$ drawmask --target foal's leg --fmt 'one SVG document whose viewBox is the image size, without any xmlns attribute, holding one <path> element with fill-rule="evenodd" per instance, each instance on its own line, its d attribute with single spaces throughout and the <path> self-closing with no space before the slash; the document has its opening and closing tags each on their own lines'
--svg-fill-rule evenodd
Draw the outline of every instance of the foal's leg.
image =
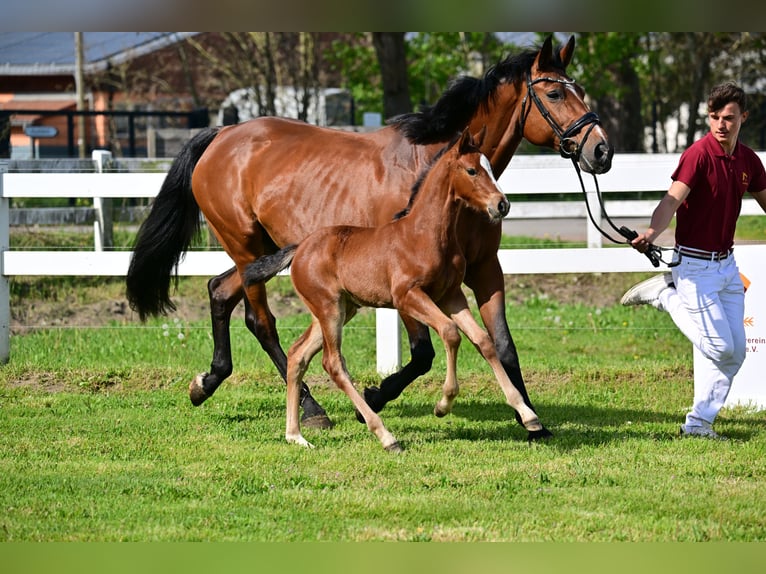
<svg viewBox="0 0 766 574">
<path fill-rule="evenodd" d="M 289 351 L 287 363 L 287 379 L 286 424 L 285 438 L 287 442 L 313 448 L 311 444 L 301 435 L 299 415 L 300 389 L 303 384 L 303 378 L 311 360 L 322 347 L 322 335 L 321 328 L 316 318 L 312 318 L 312 324 L 292 346 Z"/>
<path fill-rule="evenodd" d="M 269 308 L 264 284 L 253 284 L 246 289 L 245 308 L 245 320 L 249 330 L 253 333 L 278 370 L 283 379 L 286 380 L 287 358 L 280 344 L 275 319 Z M 301 383 L 300 392 L 300 403 L 303 408 L 302 424 L 308 427 L 317 428 L 331 428 L 333 424 L 322 407 L 316 402 L 305 383 Z"/>
<path fill-rule="evenodd" d="M 457 326 L 431 299 L 428 295 L 419 289 L 409 289 L 405 295 L 395 302 L 397 308 L 414 319 L 433 328 L 442 340 L 445 348 L 447 371 L 443 388 L 443 396 L 434 408 L 434 414 L 440 417 L 450 413 L 455 399 L 459 392 L 459 388 L 456 371 L 457 354 L 461 341 L 461 337 Z"/>
<path fill-rule="evenodd" d="M 514 408 L 521 420 L 524 427 L 530 432 L 537 432 L 543 429 L 536 414 L 524 401 L 523 397 L 510 380 L 497 356 L 495 347 L 490 337 L 477 323 L 473 317 L 464 298 L 461 304 L 452 306 L 450 310 L 450 315 L 457 325 L 468 337 L 491 367 L 505 395 L 507 403 Z"/>
<path fill-rule="evenodd" d="M 391 433 L 387 430 L 379 416 L 370 408 L 356 389 L 346 368 L 345 361 L 341 354 L 342 331 L 345 320 L 345 315 L 343 308 L 323 315 L 319 318 L 324 336 L 323 367 L 339 388 L 350 398 L 356 409 L 363 417 L 370 431 L 374 433 L 380 441 L 385 450 L 392 452 L 401 452 L 402 448 Z"/>
</svg>

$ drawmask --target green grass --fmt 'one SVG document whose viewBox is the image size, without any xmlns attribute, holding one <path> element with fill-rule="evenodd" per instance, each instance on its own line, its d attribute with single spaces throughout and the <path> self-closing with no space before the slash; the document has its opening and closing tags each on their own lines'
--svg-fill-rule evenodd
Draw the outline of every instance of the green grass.
<svg viewBox="0 0 766 574">
<path fill-rule="evenodd" d="M 56 391 L 4 384 L 0 446 L 0 531 L 6 541 L 80 541 L 211 540 L 304 541 L 438 540 L 443 541 L 763 540 L 765 535 L 763 490 L 766 461 L 762 419 L 743 412 L 725 412 L 719 427 L 733 439 L 726 443 L 678 439 L 673 436 L 690 392 L 686 379 L 657 376 L 601 371 L 556 378 L 546 374 L 542 382 L 529 385 L 541 415 L 557 436 L 545 444 L 528 444 L 492 385 L 470 375 L 453 415 L 436 420 L 430 412 L 438 391 L 438 381 L 430 378 L 415 384 L 405 397 L 384 411 L 384 421 L 407 448 L 402 456 L 389 455 L 354 417 L 344 395 L 315 383 L 314 392 L 337 423 L 331 431 L 304 430 L 317 449 L 307 450 L 283 442 L 284 390 L 276 381 L 239 376 L 202 407 L 192 408 L 185 397 L 185 381 L 170 380 L 149 390 L 121 384 L 80 385 L 62 379 Z"/>
<path fill-rule="evenodd" d="M 12 339 L 12 361 L 0 371 L 0 538 L 9 541 L 143 541 L 147 540 L 356 541 L 404 540 L 409 541 L 639 541 L 764 540 L 766 501 L 760 494 L 766 483 L 766 438 L 761 415 L 727 408 L 716 427 L 733 439 L 724 443 L 676 438 L 677 428 L 691 400 L 691 349 L 663 315 L 650 309 L 594 308 L 537 299 L 508 309 L 530 392 L 542 419 L 556 436 L 546 443 L 529 445 L 485 365 L 467 343 L 460 351 L 461 392 L 452 415 L 440 420 L 432 415 L 444 372 L 440 344 L 434 369 L 382 412 L 385 423 L 406 448 L 403 456 L 388 455 L 364 426 L 356 422 L 348 399 L 327 382 L 316 360 L 309 377 L 314 393 L 337 425 L 330 431 L 303 430 L 315 451 L 284 443 L 284 387 L 246 329 L 233 329 L 235 373 L 203 407 L 192 408 L 185 391 L 190 378 L 207 367 L 211 346 L 208 323 L 152 323 L 146 327 L 41 330 Z M 364 313 L 347 328 L 345 348 L 350 371 L 363 384 L 375 383 L 373 313 Z M 283 318 L 283 339 L 290 342 L 305 324 L 306 316 L 294 315 Z"/>
<path fill-rule="evenodd" d="M 313 392 L 335 423 L 333 430 L 302 430 L 316 448 L 309 450 L 284 442 L 285 390 L 275 371 L 239 319 L 231 324 L 235 373 L 202 407 L 192 407 L 186 389 L 193 375 L 208 369 L 212 347 L 209 322 L 176 316 L 142 325 L 126 318 L 93 328 L 32 328 L 11 337 L 11 362 L 0 369 L 0 541 L 31 541 L 751 541 L 766 541 L 766 430 L 762 413 L 724 408 L 715 428 L 731 439 L 725 442 L 678 438 L 677 431 L 692 400 L 692 349 L 667 316 L 652 309 L 565 302 L 547 295 L 530 279 L 508 302 L 507 313 L 529 392 L 542 421 L 556 436 L 547 442 L 529 444 L 486 365 L 467 341 L 459 356 L 460 394 L 452 414 L 440 420 L 432 415 L 444 374 L 443 349 L 437 339 L 435 365 L 382 412 L 384 422 L 406 449 L 402 455 L 390 455 L 355 417 L 348 399 L 327 380 L 316 358 L 307 378 Z M 13 305 L 58 302 L 75 305 L 119 295 L 122 282 L 20 278 L 12 284 Z M 345 330 L 344 350 L 349 368 L 360 387 L 380 382 L 375 370 L 374 313 L 365 310 Z M 283 344 L 292 342 L 307 324 L 306 314 L 290 312 L 279 318 Z M 182 279 L 179 294 L 190 290 L 204 296 L 204 279 Z M 289 282 L 285 278 L 272 284 L 274 296 L 289 294 Z"/>
</svg>

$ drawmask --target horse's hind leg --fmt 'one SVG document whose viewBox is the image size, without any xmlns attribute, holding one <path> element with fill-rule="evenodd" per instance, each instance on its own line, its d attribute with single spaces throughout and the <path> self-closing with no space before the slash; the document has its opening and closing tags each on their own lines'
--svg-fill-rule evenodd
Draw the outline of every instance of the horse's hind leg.
<svg viewBox="0 0 766 574">
<path fill-rule="evenodd" d="M 190 400 L 196 407 L 210 397 L 225 379 L 231 374 L 233 367 L 232 363 L 230 337 L 230 320 L 232 312 L 243 296 L 239 274 L 233 268 L 207 282 L 210 306 L 214 347 L 213 356 L 209 373 L 203 373 L 196 376 L 190 384 L 189 389 Z"/>
<path fill-rule="evenodd" d="M 276 327 L 276 321 L 268 305 L 265 286 L 261 284 L 254 284 L 247 288 L 245 302 L 245 319 L 247 327 L 255 336 L 278 370 L 283 379 L 287 382 L 287 358 L 280 344 L 278 333 Z M 322 407 L 318 404 L 311 394 L 307 385 L 302 382 L 300 388 L 300 404 L 303 409 L 302 424 L 307 427 L 318 428 L 331 428 L 333 424 Z"/>
<path fill-rule="evenodd" d="M 387 403 L 398 398 L 405 388 L 418 377 L 428 372 L 431 368 L 435 354 L 428 327 L 406 315 L 400 314 L 407 331 L 410 345 L 411 359 L 401 370 L 384 378 L 379 387 L 373 386 L 364 389 L 364 396 L 365 400 L 372 410 L 377 413 L 381 411 Z M 361 422 L 365 421 L 357 411 L 357 419 Z"/>
</svg>

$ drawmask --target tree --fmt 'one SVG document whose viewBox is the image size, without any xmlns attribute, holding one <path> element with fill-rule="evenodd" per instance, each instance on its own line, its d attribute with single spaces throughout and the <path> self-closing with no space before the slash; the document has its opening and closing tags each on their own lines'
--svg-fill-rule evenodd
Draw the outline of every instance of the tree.
<svg viewBox="0 0 766 574">
<path fill-rule="evenodd" d="M 452 81 L 462 74 L 480 77 L 493 65 L 508 55 L 508 46 L 504 44 L 492 33 L 480 32 L 463 32 L 441 33 L 420 32 L 411 34 L 408 40 L 408 60 L 410 91 L 414 102 L 418 104 L 433 104 Z"/>
<path fill-rule="evenodd" d="M 757 136 L 764 123 L 763 117 L 759 118 L 759 83 L 764 74 L 764 46 L 766 39 L 763 33 L 719 33 L 695 32 L 691 33 L 647 33 L 645 50 L 648 55 L 647 72 L 643 80 L 652 96 L 644 105 L 651 104 L 656 111 L 656 125 L 658 129 L 658 139 L 665 140 L 664 149 L 670 151 L 686 148 L 707 129 L 704 106 L 711 85 L 730 80 L 742 85 L 756 104 L 756 108 L 751 108 L 751 117 L 743 126 L 743 135 L 750 134 Z M 678 128 L 675 141 L 671 141 L 671 133 L 662 133 L 665 123 L 676 124 Z"/>
<path fill-rule="evenodd" d="M 592 106 L 599 115 L 613 145 L 618 152 L 635 152 L 644 150 L 644 123 L 642 109 L 642 85 L 640 72 L 643 66 L 641 60 L 644 53 L 641 33 L 594 33 L 586 32 L 579 35 L 572 74 L 587 92 L 592 101 Z"/>
<path fill-rule="evenodd" d="M 334 71 L 342 77 L 342 86 L 351 92 L 354 99 L 357 118 L 365 111 L 383 111 L 386 117 L 400 113 L 385 109 L 384 68 L 406 69 L 409 98 L 409 109 L 402 100 L 397 105 L 397 110 L 410 109 L 419 105 L 433 103 L 456 77 L 466 74 L 477 76 L 483 75 L 489 67 L 507 55 L 508 47 L 493 34 L 482 32 L 474 33 L 457 32 L 453 33 L 408 33 L 400 37 L 406 49 L 406 53 L 374 49 L 373 34 L 358 33 L 341 37 L 334 42 L 328 57 Z M 389 57 L 398 60 L 392 62 Z"/>
<path fill-rule="evenodd" d="M 407 65 L 405 43 L 405 34 L 401 32 L 372 32 L 372 40 L 380 69 L 381 83 L 383 94 L 383 118 L 388 118 L 412 111 L 408 85 Z"/>
<path fill-rule="evenodd" d="M 5 113 L 0 113 L 0 158 L 10 158 L 10 131 L 11 133 L 10 115 Z"/>
<path fill-rule="evenodd" d="M 208 74 L 200 81 L 216 87 L 215 92 L 227 94 L 245 88 L 251 100 L 255 115 L 278 115 L 277 99 L 282 88 L 288 87 L 297 111 L 297 118 L 305 121 L 308 117 L 310 107 L 320 85 L 320 42 L 317 33 L 235 32 L 206 34 L 201 38 L 192 37 L 186 41 L 207 64 Z"/>
</svg>

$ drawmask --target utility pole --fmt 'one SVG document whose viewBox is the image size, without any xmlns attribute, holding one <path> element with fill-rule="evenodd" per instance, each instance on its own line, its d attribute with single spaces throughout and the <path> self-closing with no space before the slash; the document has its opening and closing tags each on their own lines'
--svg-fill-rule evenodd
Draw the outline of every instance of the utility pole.
<svg viewBox="0 0 766 574">
<path fill-rule="evenodd" d="M 83 32 L 74 32 L 75 48 L 75 77 L 76 99 L 76 109 L 81 112 L 85 110 L 84 77 L 83 66 L 84 68 L 84 57 Z M 86 158 L 85 125 L 85 115 L 78 115 L 77 123 L 79 158 Z"/>
</svg>

